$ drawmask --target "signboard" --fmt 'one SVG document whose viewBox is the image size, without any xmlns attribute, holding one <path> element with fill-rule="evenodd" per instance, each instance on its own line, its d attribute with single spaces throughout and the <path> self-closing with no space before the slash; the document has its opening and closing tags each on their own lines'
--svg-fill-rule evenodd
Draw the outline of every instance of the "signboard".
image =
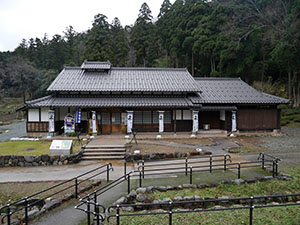
<svg viewBox="0 0 300 225">
<path fill-rule="evenodd" d="M 96 112 L 94 111 L 92 111 L 92 131 L 93 135 L 96 134 L 97 134 L 96 123 Z"/>
<path fill-rule="evenodd" d="M 159 133 L 165 132 L 164 131 L 164 111 L 159 111 Z"/>
<path fill-rule="evenodd" d="M 198 131 L 198 111 L 193 111 L 193 133 L 199 132 Z"/>
<path fill-rule="evenodd" d="M 64 120 L 64 132 L 67 133 L 71 133 L 75 132 L 75 120 L 73 116 L 74 115 L 69 114 L 67 115 L 66 116 Z"/>
<path fill-rule="evenodd" d="M 72 152 L 72 140 L 53 140 L 50 147 L 50 155 L 70 155 Z"/>
<path fill-rule="evenodd" d="M 236 111 L 232 111 L 232 132 L 235 132 L 236 130 L 236 125 L 237 127 L 236 120 Z"/>
<path fill-rule="evenodd" d="M 133 120 L 133 111 L 127 111 L 127 132 L 128 134 L 132 133 L 131 128 L 132 130 Z"/>
<path fill-rule="evenodd" d="M 81 109 L 78 109 L 75 113 L 75 123 L 81 123 L 82 113 L 81 114 Z"/>
<path fill-rule="evenodd" d="M 51 132 L 55 132 L 55 121 L 54 123 L 55 112 L 51 110 L 49 110 L 48 115 L 49 126 L 49 130 L 50 134 Z"/>
</svg>

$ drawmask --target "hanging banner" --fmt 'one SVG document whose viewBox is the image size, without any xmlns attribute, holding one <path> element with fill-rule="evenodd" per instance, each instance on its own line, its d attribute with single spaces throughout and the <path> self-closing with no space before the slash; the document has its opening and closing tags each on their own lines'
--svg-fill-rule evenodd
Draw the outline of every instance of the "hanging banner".
<svg viewBox="0 0 300 225">
<path fill-rule="evenodd" d="M 159 111 L 159 133 L 165 132 L 164 131 L 164 111 Z"/>
<path fill-rule="evenodd" d="M 94 111 L 92 111 L 92 132 L 93 134 L 97 134 L 96 121 L 96 112 Z"/>
<path fill-rule="evenodd" d="M 79 123 L 77 124 L 81 123 L 81 119 L 82 115 L 81 113 L 81 109 L 78 109 L 75 113 L 75 123 Z"/>
<path fill-rule="evenodd" d="M 236 115 L 236 111 L 232 111 L 232 132 L 235 132 L 237 130 Z"/>
<path fill-rule="evenodd" d="M 191 132 L 196 133 L 198 132 L 198 123 L 199 125 L 198 120 L 198 111 L 193 111 L 193 131 Z"/>
<path fill-rule="evenodd" d="M 127 132 L 128 134 L 132 133 L 132 129 L 131 131 L 133 124 L 133 111 L 127 111 Z"/>
<path fill-rule="evenodd" d="M 55 132 L 55 120 L 54 122 L 55 115 L 55 111 L 51 110 L 48 111 L 48 115 L 49 127 L 48 125 L 49 129 L 49 132 Z"/>
<path fill-rule="evenodd" d="M 67 133 L 71 133 L 75 132 L 75 120 L 73 115 L 69 114 L 65 116 L 64 123 L 64 132 Z"/>
</svg>

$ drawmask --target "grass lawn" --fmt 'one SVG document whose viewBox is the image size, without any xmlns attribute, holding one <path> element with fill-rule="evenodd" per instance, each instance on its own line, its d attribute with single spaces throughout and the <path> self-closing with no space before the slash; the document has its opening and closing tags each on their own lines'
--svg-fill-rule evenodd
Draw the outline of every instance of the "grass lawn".
<svg viewBox="0 0 300 225">
<path fill-rule="evenodd" d="M 0 142 L 0 155 L 35 155 L 50 154 L 50 150 L 49 150 L 51 143 L 50 141 L 3 141 L 5 142 Z M 77 152 L 81 149 L 81 145 L 77 144 L 73 147 L 73 152 Z"/>
<path fill-rule="evenodd" d="M 0 183 L 0 205 L 4 205 L 15 201 L 48 188 L 62 182 L 63 181 L 49 181 L 45 182 L 20 182 L 4 183 Z M 70 182 L 65 184 L 48 191 L 41 194 L 33 198 L 44 198 L 56 192 L 74 184 L 73 182 Z M 56 195 L 51 198 L 57 199 L 61 199 L 66 193 L 73 193 L 75 189 L 73 186 L 72 188 L 71 188 Z M 79 185 L 79 189 L 89 184 L 93 183 L 93 181 L 86 181 Z"/>
<path fill-rule="evenodd" d="M 173 214 L 172 224 L 177 225 L 196 225 L 200 224 L 211 225 L 218 225 L 249 224 L 249 210 L 236 210 L 234 211 L 203 212 Z M 263 225 L 270 224 L 277 224 L 294 225 L 299 224 L 300 218 L 300 206 L 291 206 L 289 207 L 268 208 L 262 209 L 254 209 L 253 216 L 253 224 Z M 151 215 L 147 216 L 121 217 L 120 224 L 125 225 L 154 225 L 158 224 L 161 225 L 165 224 L 169 224 L 168 215 Z M 115 224 L 115 221 L 113 221 L 109 224 Z"/>
</svg>

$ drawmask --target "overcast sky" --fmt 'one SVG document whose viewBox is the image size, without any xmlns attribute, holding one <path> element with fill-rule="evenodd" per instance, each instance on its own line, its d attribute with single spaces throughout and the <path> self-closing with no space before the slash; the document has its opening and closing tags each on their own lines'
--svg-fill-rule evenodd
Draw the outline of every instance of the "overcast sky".
<svg viewBox="0 0 300 225">
<path fill-rule="evenodd" d="M 108 23 L 112 21 L 114 17 L 118 17 L 124 27 L 126 25 L 134 24 L 141 6 L 143 2 L 147 2 L 152 12 L 153 17 L 157 17 L 161 5 L 164 0 L 80 0 L 0 0 L 0 51 L 13 51 L 19 44 L 23 38 L 28 39 L 37 37 L 42 38 L 46 32 L 50 38 L 55 34 L 62 34 L 66 27 L 70 25 L 78 32 L 84 31 L 91 27 L 94 15 L 100 13 L 106 15 L 108 18 Z M 169 0 L 172 3 L 176 0 Z"/>
</svg>

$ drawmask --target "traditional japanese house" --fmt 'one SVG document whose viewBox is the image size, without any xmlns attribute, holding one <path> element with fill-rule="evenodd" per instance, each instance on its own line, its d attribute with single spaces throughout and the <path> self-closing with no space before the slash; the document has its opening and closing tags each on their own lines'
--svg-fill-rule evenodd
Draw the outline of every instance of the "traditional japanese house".
<svg viewBox="0 0 300 225">
<path fill-rule="evenodd" d="M 259 92 L 238 78 L 193 78 L 187 69 L 171 68 L 124 68 L 112 67 L 110 62 L 93 62 L 85 61 L 81 67 L 65 67 L 47 89 L 49 95 L 41 98 L 26 102 L 23 109 L 27 111 L 27 136 L 44 136 L 50 133 L 56 135 L 62 133 L 66 128 L 65 122 L 68 115 L 70 124 L 75 123 L 76 127 L 85 133 L 109 134 L 114 133 L 130 133 L 132 128 L 136 128 L 140 131 L 155 132 L 186 132 L 197 133 L 199 129 L 218 129 L 231 132 L 240 131 L 271 131 L 280 129 L 280 113 L 279 104 L 287 104 L 290 100 Z"/>
</svg>

